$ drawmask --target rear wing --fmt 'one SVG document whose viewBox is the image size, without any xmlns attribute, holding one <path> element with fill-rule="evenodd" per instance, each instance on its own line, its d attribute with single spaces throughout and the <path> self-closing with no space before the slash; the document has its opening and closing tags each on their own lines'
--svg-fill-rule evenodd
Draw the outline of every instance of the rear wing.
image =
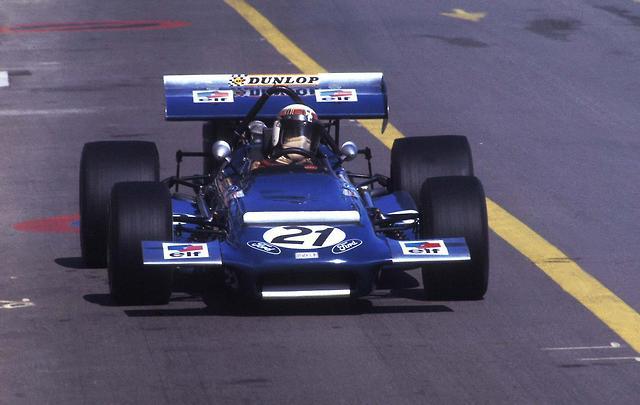
<svg viewBox="0 0 640 405">
<path fill-rule="evenodd" d="M 382 73 L 320 73 L 315 75 L 297 74 L 225 74 L 203 75 L 164 75 L 164 83 L 166 103 L 166 119 L 171 121 L 188 120 L 226 120 L 243 119 L 261 95 L 273 85 L 283 85 L 292 88 L 302 99 L 305 104 L 314 109 L 321 119 L 387 119 L 388 115 L 387 95 Z M 284 106 L 294 103 L 287 95 L 272 95 L 256 118 L 266 120 L 273 119 Z"/>
</svg>

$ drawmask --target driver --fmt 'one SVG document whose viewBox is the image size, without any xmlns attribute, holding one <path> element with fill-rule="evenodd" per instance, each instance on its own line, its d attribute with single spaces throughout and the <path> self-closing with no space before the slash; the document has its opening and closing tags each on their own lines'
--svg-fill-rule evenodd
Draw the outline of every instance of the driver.
<svg viewBox="0 0 640 405">
<path fill-rule="evenodd" d="M 314 110 L 307 106 L 302 104 L 292 104 L 285 107 L 279 112 L 278 117 L 274 123 L 272 141 L 273 151 L 275 152 L 292 148 L 301 149 L 311 153 L 317 149 L 318 143 L 317 136 L 314 135 L 314 124 L 318 119 L 317 115 Z M 287 165 L 294 164 L 306 166 L 314 166 L 309 157 L 294 152 L 279 156 L 274 160 L 264 160 L 254 162 L 252 169 L 263 167 L 278 165 Z"/>
</svg>

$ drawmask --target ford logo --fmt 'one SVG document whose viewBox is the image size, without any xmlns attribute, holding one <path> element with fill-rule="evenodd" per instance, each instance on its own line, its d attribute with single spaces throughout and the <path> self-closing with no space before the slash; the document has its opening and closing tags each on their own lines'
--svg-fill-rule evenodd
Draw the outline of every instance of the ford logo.
<svg viewBox="0 0 640 405">
<path fill-rule="evenodd" d="M 341 254 L 353 249 L 359 246 L 363 243 L 361 240 L 357 239 L 348 239 L 333 246 L 332 251 L 333 254 Z"/>
<path fill-rule="evenodd" d="M 266 253 L 274 255 L 277 255 L 281 253 L 281 249 L 278 247 L 269 243 L 262 241 L 250 241 L 246 243 L 250 247 L 256 250 Z"/>
</svg>

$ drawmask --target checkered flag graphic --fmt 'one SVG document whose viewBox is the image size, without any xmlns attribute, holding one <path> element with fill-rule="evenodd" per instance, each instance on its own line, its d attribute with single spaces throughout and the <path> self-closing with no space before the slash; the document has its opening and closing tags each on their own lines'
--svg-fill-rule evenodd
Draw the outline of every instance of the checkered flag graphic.
<svg viewBox="0 0 640 405">
<path fill-rule="evenodd" d="M 242 86 L 245 84 L 246 80 L 246 74 L 233 74 L 229 82 L 230 87 L 231 86 Z"/>
</svg>

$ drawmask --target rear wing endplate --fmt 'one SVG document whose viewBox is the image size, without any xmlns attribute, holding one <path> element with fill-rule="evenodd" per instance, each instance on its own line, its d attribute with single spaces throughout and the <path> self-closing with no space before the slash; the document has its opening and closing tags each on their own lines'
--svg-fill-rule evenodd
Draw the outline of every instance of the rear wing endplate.
<svg viewBox="0 0 640 405">
<path fill-rule="evenodd" d="M 387 95 L 382 73 L 320 73 L 315 75 L 299 74 L 224 74 L 202 75 L 165 75 L 166 120 L 239 120 L 244 118 L 261 95 L 273 85 L 282 85 L 290 87 L 299 95 L 304 103 L 315 110 L 320 119 L 388 119 Z M 285 95 L 272 95 L 256 118 L 264 120 L 274 119 L 279 111 L 285 106 L 293 103 L 290 97 Z"/>
</svg>

